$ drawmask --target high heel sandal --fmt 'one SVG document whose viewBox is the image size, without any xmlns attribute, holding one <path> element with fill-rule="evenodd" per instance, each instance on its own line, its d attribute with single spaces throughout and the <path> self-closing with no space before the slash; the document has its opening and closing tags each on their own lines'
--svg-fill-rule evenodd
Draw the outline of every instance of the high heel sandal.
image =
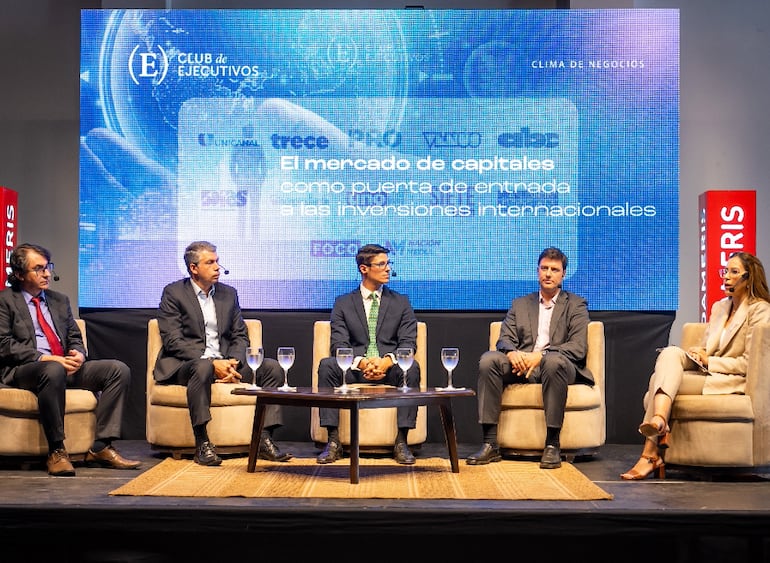
<svg viewBox="0 0 770 563">
<path fill-rule="evenodd" d="M 648 438 L 652 438 L 659 437 L 659 448 L 660 446 L 660 438 L 665 437 L 664 441 L 667 448 L 667 437 L 669 430 L 667 419 L 664 415 L 657 413 L 653 415 L 653 421 L 656 417 L 661 420 L 663 424 L 659 426 L 655 424 L 651 421 L 642 423 L 639 427 L 638 432 Z"/>
<path fill-rule="evenodd" d="M 626 480 L 642 480 L 652 475 L 659 479 L 665 479 L 665 463 L 662 456 L 647 456 L 643 455 L 640 459 L 644 459 L 652 465 L 651 470 L 646 473 L 640 473 L 632 468 L 632 469 L 627 472 L 620 475 L 621 479 Z"/>
</svg>

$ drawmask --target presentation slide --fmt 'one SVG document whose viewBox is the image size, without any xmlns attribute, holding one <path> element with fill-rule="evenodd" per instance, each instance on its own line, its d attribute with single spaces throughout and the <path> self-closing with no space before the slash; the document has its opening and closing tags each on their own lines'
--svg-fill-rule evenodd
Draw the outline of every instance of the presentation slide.
<svg viewBox="0 0 770 563">
<path fill-rule="evenodd" d="M 208 240 L 217 246 L 221 264 L 229 271 L 219 279 L 238 288 L 242 308 L 261 310 L 315 310 L 331 308 L 335 297 L 360 283 L 354 256 L 359 246 L 375 242 L 388 248 L 395 270 L 389 287 L 409 295 L 416 310 L 459 311 L 507 310 L 512 298 L 537 289 L 537 257 L 544 248 L 556 245 L 570 258 L 563 288 L 587 297 L 590 310 L 674 311 L 678 309 L 679 185 L 679 10 L 81 10 L 80 242 L 79 305 L 86 308 L 155 308 L 165 284 L 187 275 L 182 252 L 191 241 Z"/>
</svg>

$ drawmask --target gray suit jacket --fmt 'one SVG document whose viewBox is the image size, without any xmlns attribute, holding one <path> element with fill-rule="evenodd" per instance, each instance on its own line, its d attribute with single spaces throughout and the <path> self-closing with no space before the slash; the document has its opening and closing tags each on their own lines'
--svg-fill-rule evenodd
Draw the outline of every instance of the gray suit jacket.
<svg viewBox="0 0 770 563">
<path fill-rule="evenodd" d="M 190 278 L 183 278 L 164 287 L 159 307 L 158 324 L 163 344 L 153 374 L 157 381 L 164 381 L 172 377 L 184 362 L 200 358 L 205 350 L 205 331 L 203 315 L 195 292 L 196 290 Z M 236 358 L 239 362 L 238 369 L 247 380 L 251 379 L 250 370 L 246 363 L 246 349 L 249 344 L 247 328 L 243 319 L 236 289 L 223 283 L 216 283 L 214 297 L 221 353 L 226 358 Z"/>
<path fill-rule="evenodd" d="M 585 299 L 575 294 L 562 290 L 557 299 L 552 316 L 550 327 L 550 340 L 549 351 L 562 354 L 576 366 L 578 379 L 593 385 L 593 377 L 586 365 L 587 343 L 587 325 L 590 320 Z M 504 353 L 516 350 L 529 352 L 533 350 L 537 336 L 539 311 L 539 292 L 534 292 L 513 300 L 501 327 L 500 337 L 496 346 L 497 350 Z"/>
<path fill-rule="evenodd" d="M 33 322 L 22 292 L 11 288 L 0 291 L 0 382 L 6 383 L 11 380 L 13 373 L 18 366 L 38 360 L 41 354 L 38 350 Z M 44 294 L 53 321 L 54 329 L 61 340 L 65 353 L 71 350 L 79 350 L 85 357 L 86 353 L 83 343 L 82 335 L 73 316 L 69 299 L 65 294 L 47 289 Z"/>
<path fill-rule="evenodd" d="M 407 297 L 384 286 L 380 302 L 376 333 L 377 345 L 381 357 L 389 353 L 394 353 L 397 348 L 406 346 L 416 351 L 417 327 L 417 319 Z M 336 298 L 331 315 L 331 356 L 335 357 L 337 348 L 344 347 L 353 347 L 354 356 L 365 356 L 369 339 L 368 325 L 362 295 L 358 287 L 353 291 Z"/>
</svg>

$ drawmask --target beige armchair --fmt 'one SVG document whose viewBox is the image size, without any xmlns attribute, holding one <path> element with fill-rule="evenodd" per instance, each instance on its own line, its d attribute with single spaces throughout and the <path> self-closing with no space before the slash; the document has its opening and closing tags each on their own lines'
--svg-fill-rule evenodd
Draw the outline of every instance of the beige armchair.
<svg viewBox="0 0 770 563">
<path fill-rule="evenodd" d="M 195 444 L 186 397 L 186 387 L 179 385 L 157 385 L 152 374 L 162 345 L 157 319 L 150 319 L 148 323 L 146 388 L 146 439 L 154 450 L 170 453 L 174 458 L 179 459 L 182 454 L 194 454 Z M 249 453 L 256 401 L 256 397 L 230 394 L 236 386 L 245 387 L 247 383 L 236 384 L 213 384 L 211 403 L 211 420 L 207 428 L 210 439 L 217 447 L 218 453 Z M 262 325 L 260 320 L 245 319 L 251 346 L 262 346 Z"/>
<path fill-rule="evenodd" d="M 0 456 L 13 456 L 28 457 L 47 456 L 48 446 L 39 417 L 37 398 L 34 393 L 22 389 L 3 387 L 0 391 Z M 96 423 L 95 411 L 98 400 L 92 391 L 83 389 L 67 389 L 65 401 L 65 447 L 70 455 L 86 453 L 93 443 Z M 86 324 L 82 319 L 75 319 L 82 334 L 84 346 L 87 348 Z"/>
<path fill-rule="evenodd" d="M 362 409 L 359 414 L 360 446 L 361 451 L 392 451 L 397 431 L 396 408 L 383 408 L 379 409 Z M 330 356 L 331 325 L 329 321 L 316 321 L 314 325 L 313 359 L 312 368 L 312 389 L 318 389 L 318 369 L 321 359 Z M 427 388 L 427 328 L 425 322 L 418 322 L 417 339 L 415 358 L 421 369 L 420 388 L 424 390 Z M 415 428 L 409 431 L 407 441 L 410 446 L 420 445 L 427 440 L 427 407 L 420 405 Z M 325 444 L 327 440 L 327 430 L 321 427 L 318 408 L 313 407 L 311 411 L 311 439 L 318 444 Z M 350 412 L 341 408 L 339 430 L 342 446 L 350 446 Z"/>
<path fill-rule="evenodd" d="M 675 398 L 669 423 L 671 431 L 666 458 L 666 464 L 705 467 L 753 468 L 770 465 L 770 324 L 752 328 L 751 341 L 751 353 L 748 359 L 745 394 L 713 395 L 680 395 Z M 682 334 L 681 347 L 685 348 L 702 345 L 707 323 L 684 323 Z M 685 378 L 695 376 L 698 372 L 685 372 Z"/>
<path fill-rule="evenodd" d="M 580 455 L 595 455 L 606 439 L 605 368 L 605 345 L 604 324 L 599 321 L 591 321 L 588 325 L 587 365 L 594 377 L 595 385 L 576 384 L 569 386 L 564 423 L 560 438 L 562 453 L 569 457 Z M 509 384 L 503 389 L 502 408 L 498 428 L 498 442 L 503 452 L 518 455 L 541 455 L 545 441 L 546 429 L 541 384 Z M 494 350 L 499 337 L 502 323 L 497 321 L 490 324 L 489 349 Z"/>
</svg>

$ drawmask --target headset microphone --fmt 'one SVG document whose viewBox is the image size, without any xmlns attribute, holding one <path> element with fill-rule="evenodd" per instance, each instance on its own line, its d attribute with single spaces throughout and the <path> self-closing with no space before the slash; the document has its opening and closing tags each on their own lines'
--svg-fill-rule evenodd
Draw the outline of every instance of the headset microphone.
<svg viewBox="0 0 770 563">
<path fill-rule="evenodd" d="M 749 274 L 748 272 L 744 272 L 741 277 L 740 279 L 743 280 L 747 280 L 749 276 Z M 726 290 L 730 293 L 734 293 L 735 289 L 734 287 L 731 287 Z"/>
<path fill-rule="evenodd" d="M 229 269 L 224 268 L 220 263 L 220 267 L 221 267 L 223 272 L 225 275 L 229 275 L 230 272 Z"/>
<path fill-rule="evenodd" d="M 53 268 L 51 268 L 51 271 L 53 275 L 53 281 L 57 281 L 57 283 L 60 279 L 60 277 L 58 276 Z"/>
</svg>

